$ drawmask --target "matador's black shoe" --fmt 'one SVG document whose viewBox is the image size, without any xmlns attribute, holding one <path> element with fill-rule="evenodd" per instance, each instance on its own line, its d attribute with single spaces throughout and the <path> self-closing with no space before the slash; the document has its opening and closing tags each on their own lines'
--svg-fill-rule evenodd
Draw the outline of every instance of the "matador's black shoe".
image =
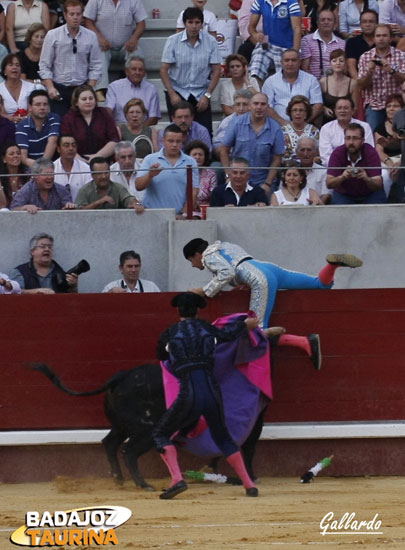
<svg viewBox="0 0 405 550">
<path fill-rule="evenodd" d="M 359 258 L 354 255 L 350 254 L 329 254 L 326 258 L 326 260 L 329 264 L 338 266 L 345 267 L 355 268 L 363 266 L 363 261 Z"/>
<path fill-rule="evenodd" d="M 161 493 L 159 497 L 161 499 L 171 499 L 175 497 L 177 495 L 187 490 L 189 488 L 188 487 L 187 483 L 183 480 L 181 480 Z"/>
<path fill-rule="evenodd" d="M 259 493 L 258 489 L 256 487 L 246 488 L 246 495 L 249 497 L 258 497 Z"/>
<path fill-rule="evenodd" d="M 308 339 L 311 350 L 311 354 L 310 358 L 316 370 L 320 370 L 322 363 L 322 357 L 320 345 L 320 339 L 319 334 L 309 334 Z"/>
</svg>

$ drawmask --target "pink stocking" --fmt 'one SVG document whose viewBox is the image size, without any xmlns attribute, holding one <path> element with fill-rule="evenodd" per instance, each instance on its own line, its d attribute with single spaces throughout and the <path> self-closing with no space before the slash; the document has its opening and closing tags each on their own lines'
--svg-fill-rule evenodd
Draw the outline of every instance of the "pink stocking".
<svg viewBox="0 0 405 550">
<path fill-rule="evenodd" d="M 178 462 L 177 457 L 177 453 L 176 448 L 172 445 L 168 445 L 164 447 L 164 453 L 161 453 L 161 456 L 167 467 L 170 473 L 172 480 L 171 486 L 174 485 L 183 479 Z"/>
</svg>

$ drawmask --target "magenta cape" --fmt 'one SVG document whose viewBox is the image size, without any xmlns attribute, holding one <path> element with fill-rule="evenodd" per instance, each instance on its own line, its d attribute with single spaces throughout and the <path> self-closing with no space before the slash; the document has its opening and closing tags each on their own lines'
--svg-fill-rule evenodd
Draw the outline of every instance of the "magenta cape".
<svg viewBox="0 0 405 550">
<path fill-rule="evenodd" d="M 222 343 L 217 345 L 215 357 L 215 376 L 221 388 L 224 406 L 226 424 L 237 445 L 242 445 L 249 435 L 259 415 L 272 397 L 272 392 L 269 345 L 266 337 L 259 328 L 243 335 L 233 342 Z M 212 439 L 203 416 L 193 431 L 189 433 L 187 437 L 175 436 L 174 438 L 184 449 L 200 456 L 212 457 L 222 454 Z M 167 407 L 176 399 L 179 388 L 178 380 L 171 372 L 170 361 L 161 362 Z M 241 316 L 246 317 L 246 314 L 235 314 L 219 318 L 213 324 L 219 328 Z"/>
</svg>

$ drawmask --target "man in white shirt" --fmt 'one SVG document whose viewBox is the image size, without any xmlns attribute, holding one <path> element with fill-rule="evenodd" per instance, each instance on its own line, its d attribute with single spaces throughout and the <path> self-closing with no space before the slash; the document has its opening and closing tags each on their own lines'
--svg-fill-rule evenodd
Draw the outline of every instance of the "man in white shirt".
<svg viewBox="0 0 405 550">
<path fill-rule="evenodd" d="M 330 201 L 332 193 L 326 186 L 326 168 L 313 161 L 319 154 L 317 141 L 311 137 L 301 137 L 297 143 L 296 152 L 302 166 L 306 169 L 307 183 L 307 187 L 316 191 L 324 204 L 328 204 Z"/>
<path fill-rule="evenodd" d="M 83 186 L 92 180 L 91 172 L 88 164 L 77 157 L 77 143 L 74 136 L 65 135 L 58 137 L 57 144 L 57 151 L 60 156 L 54 163 L 55 171 L 55 182 L 62 185 L 69 188 L 73 202 L 75 202 L 78 192 Z"/>
<path fill-rule="evenodd" d="M 141 166 L 141 162 L 137 160 L 135 146 L 129 141 L 122 141 L 116 144 L 114 151 L 116 162 L 110 166 L 110 177 L 111 181 L 121 184 L 128 189 L 130 194 L 135 197 L 141 203 L 142 203 L 146 190 L 142 191 L 138 191 L 135 186 L 135 180 L 138 175 L 137 172 Z"/>
<path fill-rule="evenodd" d="M 160 290 L 154 282 L 139 278 L 141 267 L 141 258 L 139 254 L 132 250 L 121 253 L 119 268 L 122 275 L 122 279 L 114 281 L 106 285 L 102 291 L 104 293 L 127 293 L 160 292 Z"/>
<path fill-rule="evenodd" d="M 319 145 L 320 156 L 323 166 L 328 166 L 330 156 L 336 147 L 344 144 L 345 140 L 344 133 L 349 124 L 354 122 L 359 124 L 364 127 L 365 133 L 365 142 L 374 147 L 374 138 L 371 128 L 369 124 L 360 120 L 353 118 L 354 106 L 354 101 L 350 98 L 341 98 L 336 101 L 335 110 L 336 119 L 323 125 L 320 130 Z"/>
</svg>

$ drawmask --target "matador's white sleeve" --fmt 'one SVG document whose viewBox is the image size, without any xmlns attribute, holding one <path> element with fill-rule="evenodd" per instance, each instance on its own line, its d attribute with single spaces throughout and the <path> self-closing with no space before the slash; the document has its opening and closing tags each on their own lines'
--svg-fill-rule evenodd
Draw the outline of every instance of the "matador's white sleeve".
<svg viewBox="0 0 405 550">
<path fill-rule="evenodd" d="M 205 252 L 202 260 L 205 267 L 214 274 L 213 279 L 207 284 L 203 288 L 205 295 L 209 297 L 213 297 L 223 288 L 228 284 L 235 285 L 235 270 L 231 263 L 224 258 L 218 251 L 207 254 Z"/>
</svg>

